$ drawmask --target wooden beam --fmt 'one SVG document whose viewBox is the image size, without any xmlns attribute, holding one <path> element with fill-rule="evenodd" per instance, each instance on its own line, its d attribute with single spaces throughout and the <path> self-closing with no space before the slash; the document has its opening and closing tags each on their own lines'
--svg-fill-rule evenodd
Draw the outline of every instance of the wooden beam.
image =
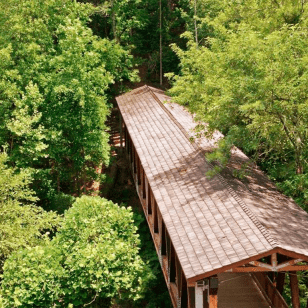
<svg viewBox="0 0 308 308">
<path fill-rule="evenodd" d="M 298 284 L 298 280 L 296 272 L 291 272 L 289 273 L 290 279 L 290 283 L 292 299 L 292 304 L 293 308 L 300 308 L 299 288 Z"/>
<path fill-rule="evenodd" d="M 308 265 L 295 265 L 293 266 L 289 266 L 282 268 L 278 269 L 278 273 L 280 271 L 301 271 L 308 270 Z"/>
<path fill-rule="evenodd" d="M 271 271 L 270 269 L 263 267 L 237 267 L 239 268 L 234 268 L 226 270 L 225 272 L 232 272 L 236 273 L 249 272 L 266 272 Z"/>
<path fill-rule="evenodd" d="M 279 248 L 275 248 L 267 252 L 262 253 L 256 256 L 248 258 L 242 261 L 236 262 L 232 264 L 224 266 L 218 269 L 213 270 L 209 272 L 202 274 L 196 276 L 188 279 L 188 284 L 191 285 L 192 285 L 199 280 L 201 280 L 217 274 L 219 273 L 226 272 L 236 267 L 244 265 L 250 262 L 251 261 L 257 260 L 263 257 L 265 257 L 270 255 L 273 253 L 278 252 Z"/>
<path fill-rule="evenodd" d="M 266 268 L 270 270 L 273 270 L 273 266 L 262 262 L 256 261 L 252 261 L 248 263 L 251 265 L 253 265 L 258 267 L 262 267 Z"/>
<path fill-rule="evenodd" d="M 293 259 L 295 260 L 291 260 L 284 262 L 283 262 L 277 265 L 277 269 L 279 269 L 283 268 L 287 266 L 293 265 L 299 262 L 301 262 L 304 260 L 300 259 Z"/>
</svg>

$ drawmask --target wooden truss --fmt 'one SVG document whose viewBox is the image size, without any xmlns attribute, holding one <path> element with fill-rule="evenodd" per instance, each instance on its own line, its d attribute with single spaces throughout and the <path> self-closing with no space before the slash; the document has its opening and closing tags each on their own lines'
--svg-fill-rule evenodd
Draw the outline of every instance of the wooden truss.
<svg viewBox="0 0 308 308">
<path fill-rule="evenodd" d="M 270 263 L 266 263 L 261 261 L 251 261 L 244 265 L 226 270 L 226 272 L 270 272 L 268 271 L 274 272 L 295 271 L 299 271 L 308 270 L 308 263 L 306 260 L 300 259 L 293 259 L 285 261 L 283 261 L 279 263 L 277 261 L 277 253 L 273 253 L 271 256 L 271 261 Z"/>
</svg>

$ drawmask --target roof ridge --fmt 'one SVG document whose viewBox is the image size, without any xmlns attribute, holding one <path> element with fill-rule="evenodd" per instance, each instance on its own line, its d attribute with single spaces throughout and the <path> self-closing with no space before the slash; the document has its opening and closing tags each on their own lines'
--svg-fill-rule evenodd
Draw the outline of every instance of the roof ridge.
<svg viewBox="0 0 308 308">
<path fill-rule="evenodd" d="M 228 191 L 241 207 L 245 213 L 247 215 L 260 231 L 261 233 L 272 247 L 274 248 L 279 246 L 278 242 L 262 224 L 255 215 L 249 208 L 246 204 L 238 195 L 230 185 L 226 179 L 218 173 L 216 176 L 218 177 L 220 181 L 224 184 Z M 178 127 L 194 148 L 199 151 L 198 155 L 200 155 L 206 162 L 208 164 L 213 168 L 214 167 L 205 157 L 202 153 L 202 148 L 197 144 L 196 144 L 194 140 L 192 142 L 188 134 L 184 128 L 176 119 L 170 111 L 168 110 L 150 87 L 146 85 L 146 86 L 153 96 L 154 98 L 159 104 L 164 111 L 168 114 L 171 119 Z"/>
</svg>

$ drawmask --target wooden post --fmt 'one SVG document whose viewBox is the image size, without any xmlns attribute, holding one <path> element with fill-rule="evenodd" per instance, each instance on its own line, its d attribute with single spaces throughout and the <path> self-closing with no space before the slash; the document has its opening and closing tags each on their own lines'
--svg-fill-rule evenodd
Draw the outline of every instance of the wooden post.
<svg viewBox="0 0 308 308">
<path fill-rule="evenodd" d="M 218 290 L 218 278 L 216 277 L 212 277 L 210 278 L 209 293 L 209 308 L 217 308 L 218 306 L 218 300 L 217 296 Z"/>
<path fill-rule="evenodd" d="M 158 225 L 157 204 L 155 200 L 154 201 L 154 197 L 152 200 L 153 200 L 153 217 L 154 223 L 153 221 L 154 225 L 153 227 L 154 229 L 154 233 L 158 233 Z"/>
<path fill-rule="evenodd" d="M 291 291 L 292 299 L 292 304 L 293 308 L 300 308 L 299 288 L 298 284 L 298 280 L 296 272 L 289 272 L 290 280 Z"/>
<path fill-rule="evenodd" d="M 153 197 L 151 189 L 149 183 L 148 185 L 148 198 L 147 196 L 148 200 L 147 205 L 148 215 L 151 215 L 152 213 L 152 203 Z"/>
<path fill-rule="evenodd" d="M 137 156 L 137 152 L 136 152 L 137 168 L 137 182 L 138 186 L 141 185 L 141 163 L 139 157 Z"/>
<path fill-rule="evenodd" d="M 175 257 L 175 252 L 174 247 L 172 243 L 170 243 L 170 249 L 169 262 L 169 282 L 171 283 L 175 283 L 176 275 Z"/>
<path fill-rule="evenodd" d="M 182 280 L 182 270 L 181 266 L 177 257 L 176 258 L 176 272 L 177 270 L 176 277 L 176 282 L 178 294 L 178 299 L 181 298 L 181 294 Z"/>
<path fill-rule="evenodd" d="M 276 287 L 279 293 L 282 294 L 284 289 L 285 277 L 285 273 L 279 272 L 278 271 L 277 281 L 277 285 Z"/>
<path fill-rule="evenodd" d="M 162 221 L 161 237 L 161 255 L 164 256 L 166 255 L 166 230 L 165 225 L 163 219 Z"/>
<path fill-rule="evenodd" d="M 186 277 L 184 275 L 183 271 L 181 271 L 182 273 L 181 282 L 182 286 L 181 291 L 181 308 L 187 308 L 188 306 L 188 291 Z"/>
<path fill-rule="evenodd" d="M 193 308 L 197 307 L 195 305 L 195 288 L 193 287 L 188 287 L 188 306 L 189 308 Z"/>
<path fill-rule="evenodd" d="M 143 196 L 142 194 L 143 199 L 146 199 L 146 188 L 147 182 L 144 170 L 142 167 L 142 172 L 143 170 L 142 175 L 143 177 L 142 182 L 143 186 L 142 184 L 142 192 Z"/>
<path fill-rule="evenodd" d="M 120 119 L 119 123 L 120 121 L 119 125 L 120 127 L 119 126 L 120 130 L 120 150 L 122 153 L 123 149 L 123 121 L 121 113 L 120 114 Z"/>
</svg>

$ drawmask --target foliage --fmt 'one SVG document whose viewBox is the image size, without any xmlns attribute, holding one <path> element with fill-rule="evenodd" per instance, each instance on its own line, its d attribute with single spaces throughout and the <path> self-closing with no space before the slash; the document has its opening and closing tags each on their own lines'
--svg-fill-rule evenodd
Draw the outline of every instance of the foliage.
<svg viewBox="0 0 308 308">
<path fill-rule="evenodd" d="M 133 79 L 135 75 L 131 70 L 132 64 L 132 57 L 116 43 L 107 39 L 101 39 L 93 35 L 87 24 L 94 9 L 91 5 L 68 0 L 26 1 L 11 0 L 1 4 L 0 31 L 1 48 L 0 53 L 0 144 L 7 146 L 10 162 L 20 168 L 34 167 L 35 189 L 39 190 L 41 186 L 48 190 L 40 195 L 50 195 L 49 188 L 59 193 L 77 191 L 89 177 L 95 177 L 95 167 L 102 163 L 108 164 L 109 158 L 108 132 L 105 123 L 109 110 L 106 93 L 112 83 L 126 79 Z"/>
<path fill-rule="evenodd" d="M 245 17 L 248 13 L 234 24 L 226 22 L 226 12 L 222 12 L 218 17 L 214 18 L 211 25 L 215 28 L 211 38 L 207 38 L 205 46 L 197 46 L 190 35 L 189 49 L 185 51 L 173 46 L 181 60 L 182 74 L 173 77 L 174 86 L 170 91 L 178 102 L 189 105 L 190 109 L 197 114 L 197 119 L 208 123 L 209 134 L 218 129 L 225 134 L 228 146 L 234 144 L 243 149 L 248 153 L 254 153 L 257 159 L 278 156 L 280 161 L 288 160 L 294 173 L 302 174 L 307 164 L 308 149 L 307 134 L 308 106 L 305 92 L 308 80 L 307 50 L 308 38 L 305 30 L 300 25 L 295 26 L 283 25 L 269 33 L 263 33 L 258 30 L 262 27 L 262 22 L 257 28 L 255 19 L 251 24 L 246 23 Z M 249 11 L 243 3 L 240 12 Z"/>
<path fill-rule="evenodd" d="M 5 153 L 0 153 L 0 272 L 2 272 L 2 267 L 5 260 L 12 252 L 17 250 L 22 247 L 29 247 L 37 245 L 44 242 L 49 233 L 48 231 L 53 231 L 59 222 L 59 218 L 52 212 L 47 213 L 41 208 L 32 204 L 36 199 L 33 191 L 28 188 L 31 181 L 31 176 L 28 170 L 22 170 L 18 172 L 14 169 L 6 166 L 7 156 Z"/>
<path fill-rule="evenodd" d="M 77 199 L 73 205 L 65 214 L 63 223 L 54 239 L 42 246 L 19 251 L 11 256 L 5 263 L 2 285 L 2 294 L 5 307 L 81 307 L 114 297 L 124 299 L 137 299 L 143 294 L 143 285 L 149 278 L 149 273 L 144 263 L 138 255 L 139 247 L 139 241 L 133 219 L 133 215 L 130 210 L 98 197 L 90 197 L 84 196 Z"/>
</svg>

